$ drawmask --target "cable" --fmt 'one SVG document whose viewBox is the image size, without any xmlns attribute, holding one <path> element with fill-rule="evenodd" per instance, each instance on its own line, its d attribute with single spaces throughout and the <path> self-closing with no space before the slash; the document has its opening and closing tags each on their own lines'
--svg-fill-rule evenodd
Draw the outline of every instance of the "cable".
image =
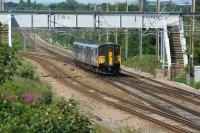
<svg viewBox="0 0 200 133">
<path fill-rule="evenodd" d="M 97 13 L 101 14 L 100 15 L 104 20 L 106 25 L 112 27 L 113 28 L 117 28 L 114 26 L 109 24 L 108 22 L 102 14 L 101 11 L 98 10 Z M 98 21 L 97 20 L 97 22 L 98 22 Z M 102 21 L 102 23 L 103 23 L 103 22 Z"/>
<path fill-rule="evenodd" d="M 172 2 L 172 0 L 170 0 L 161 11 L 158 15 L 157 18 L 159 18 L 166 9 Z M 142 36 L 144 36 L 145 32 L 146 34 L 147 29 L 143 32 Z M 153 25 L 156 21 L 156 18 L 153 22 Z M 143 20 L 142 19 L 142 21 L 143 21 Z"/>
<path fill-rule="evenodd" d="M 63 27 L 68 28 L 70 28 L 74 33 L 75 29 L 74 28 L 65 26 L 65 25 L 57 23 L 57 22 L 49 20 L 49 22 L 54 23 L 52 24 L 56 24 Z"/>
</svg>

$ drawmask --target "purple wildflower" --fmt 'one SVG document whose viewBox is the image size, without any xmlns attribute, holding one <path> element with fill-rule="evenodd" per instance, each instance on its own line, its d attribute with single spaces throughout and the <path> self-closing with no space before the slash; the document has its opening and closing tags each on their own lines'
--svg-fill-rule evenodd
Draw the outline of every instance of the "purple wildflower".
<svg viewBox="0 0 200 133">
<path fill-rule="evenodd" d="M 34 101 L 41 97 L 41 94 L 28 92 L 27 93 L 23 93 L 22 96 L 23 97 L 25 102 L 30 104 Z"/>
</svg>

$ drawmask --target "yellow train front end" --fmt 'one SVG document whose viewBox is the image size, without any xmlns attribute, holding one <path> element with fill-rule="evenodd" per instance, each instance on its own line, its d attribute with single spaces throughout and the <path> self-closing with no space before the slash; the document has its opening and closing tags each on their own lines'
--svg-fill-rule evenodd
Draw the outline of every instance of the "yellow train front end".
<svg viewBox="0 0 200 133">
<path fill-rule="evenodd" d="M 99 69 L 101 72 L 110 73 L 118 73 L 120 71 L 121 59 L 121 50 L 120 46 L 112 44 L 113 45 L 109 44 L 107 45 L 103 45 L 99 47 L 98 52 L 98 59 Z"/>
</svg>

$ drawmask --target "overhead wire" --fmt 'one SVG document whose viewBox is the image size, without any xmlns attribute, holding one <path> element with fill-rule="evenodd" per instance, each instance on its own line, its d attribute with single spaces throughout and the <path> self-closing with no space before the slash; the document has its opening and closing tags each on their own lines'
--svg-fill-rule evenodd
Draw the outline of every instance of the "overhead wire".
<svg viewBox="0 0 200 133">
<path fill-rule="evenodd" d="M 153 22 L 153 24 L 161 17 L 159 16 L 163 16 L 162 15 L 166 9 L 172 2 L 172 0 L 170 0 L 161 11 L 157 16 L 157 20 L 156 18 Z M 147 29 L 143 32 L 142 36 L 144 36 L 148 29 Z"/>
</svg>

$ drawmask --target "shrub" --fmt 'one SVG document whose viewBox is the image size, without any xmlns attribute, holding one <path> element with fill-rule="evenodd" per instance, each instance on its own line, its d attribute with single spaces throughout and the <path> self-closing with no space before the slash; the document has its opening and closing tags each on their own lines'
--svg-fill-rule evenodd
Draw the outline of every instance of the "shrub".
<svg viewBox="0 0 200 133">
<path fill-rule="evenodd" d="M 1 109 L 0 116 L 0 127 L 1 131 L 0 132 L 29 132 L 33 133 L 42 132 L 40 133 L 47 132 L 52 132 L 57 133 L 55 132 L 76 133 L 89 133 L 93 131 L 93 127 L 92 124 L 86 116 L 79 113 L 77 109 L 77 104 L 75 104 L 74 100 L 71 100 L 67 102 L 66 101 L 62 99 L 55 102 L 49 105 L 35 103 L 33 104 L 28 104 L 17 101 L 11 103 L 5 100 L 1 97 L 0 98 L 0 105 Z"/>
<path fill-rule="evenodd" d="M 124 60 L 123 65 L 130 67 L 134 67 L 133 68 L 135 67 L 140 69 L 145 72 L 152 73 L 150 74 L 155 74 L 155 69 L 157 68 L 161 68 L 161 63 L 158 62 L 156 56 L 152 55 L 143 55 L 143 58 L 141 59 L 138 57 L 137 56 L 129 58 L 125 61 Z"/>
<path fill-rule="evenodd" d="M 23 94 L 34 94 L 41 95 L 41 97 L 36 100 L 40 100 L 43 103 L 51 103 L 52 99 L 53 99 L 53 95 L 51 90 L 51 86 L 45 82 L 39 81 L 37 79 L 37 81 L 29 79 L 19 77 L 15 76 L 12 81 L 7 81 L 3 84 L 0 87 L 0 94 L 4 95 L 4 97 L 14 97 L 16 96 L 24 98 Z"/>
<path fill-rule="evenodd" d="M 198 83 L 195 83 L 195 87 L 196 89 L 200 89 L 200 82 L 196 82 Z"/>
<path fill-rule="evenodd" d="M 15 74 L 17 67 L 17 66 L 19 62 L 18 62 L 16 54 L 14 50 L 8 47 L 8 45 L 6 45 L 0 44 L 0 84 L 4 83 L 6 80 L 11 79 L 14 74 Z"/>
<path fill-rule="evenodd" d="M 53 95 L 52 91 L 46 90 L 48 91 L 44 91 L 42 95 L 42 101 L 46 104 L 51 104 L 53 99 Z"/>
<path fill-rule="evenodd" d="M 35 74 L 35 67 L 31 64 L 29 62 L 25 62 L 18 68 L 17 75 L 23 78 L 25 78 L 33 80 L 38 80 L 38 79 Z"/>
<path fill-rule="evenodd" d="M 114 133 L 114 131 L 113 131 L 107 127 L 104 126 L 99 124 L 95 124 L 94 127 L 96 133 Z"/>
<path fill-rule="evenodd" d="M 127 126 L 123 126 L 125 127 L 121 127 L 120 132 L 121 133 L 140 133 L 142 132 L 138 129 L 133 129 Z"/>
<path fill-rule="evenodd" d="M 183 75 L 177 76 L 173 81 L 181 83 L 185 83 L 186 85 L 186 75 L 184 73 Z"/>
</svg>

